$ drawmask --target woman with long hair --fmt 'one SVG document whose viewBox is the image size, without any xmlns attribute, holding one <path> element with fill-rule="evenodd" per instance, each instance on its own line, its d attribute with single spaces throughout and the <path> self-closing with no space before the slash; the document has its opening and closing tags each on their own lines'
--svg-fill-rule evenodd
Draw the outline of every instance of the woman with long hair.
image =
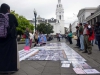
<svg viewBox="0 0 100 75">
<path fill-rule="evenodd" d="M 0 37 L 0 73 L 10 73 L 18 71 L 19 67 L 18 69 L 18 63 L 17 58 L 18 60 L 17 53 L 17 39 L 16 41 L 17 36 L 16 32 L 16 28 L 18 25 L 18 23 L 16 17 L 12 14 L 10 14 L 10 9 L 9 5 L 5 4 L 4 2 L 1 6 L 0 10 L 0 23 L 4 21 L 1 21 L 5 19 L 1 17 L 3 15 L 7 15 L 3 17 L 7 18 L 5 17 L 9 18 L 4 20 L 8 20 L 7 23 L 7 25 L 9 25 L 7 29 L 7 36 L 4 38 Z M 0 31 L 1 32 L 2 32 L 1 28 Z M 2 36 L 1 33 L 0 36 Z M 3 26 L 3 23 L 2 24 Z"/>
</svg>

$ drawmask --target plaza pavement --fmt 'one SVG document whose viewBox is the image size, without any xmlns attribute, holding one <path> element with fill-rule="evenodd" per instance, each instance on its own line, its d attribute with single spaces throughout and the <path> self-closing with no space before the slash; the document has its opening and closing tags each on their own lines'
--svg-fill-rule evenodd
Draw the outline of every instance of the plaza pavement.
<svg viewBox="0 0 100 75">
<path fill-rule="evenodd" d="M 73 68 L 71 64 L 70 68 L 62 68 L 61 66 L 61 62 L 59 61 L 25 61 L 27 60 L 23 61 L 20 63 L 20 70 L 14 74 L 11 75 L 78 75 L 71 69 Z M 98 51 L 98 49 L 96 45 L 93 46 L 93 51 L 92 49 L 93 53 L 94 54 L 88 55 L 89 54 L 84 54 L 80 51 L 79 50 L 78 48 L 74 48 L 76 43 L 75 39 L 74 41 L 73 39 L 73 43 L 71 46 L 67 41 L 67 45 L 68 45 L 81 55 L 83 57 L 88 61 L 86 61 L 88 65 L 89 64 L 92 68 L 99 70 L 97 71 L 100 71 L 100 51 Z M 18 46 L 18 50 L 19 50 L 23 49 L 24 45 L 25 44 L 19 44 Z M 56 42 L 58 41 L 55 39 L 49 42 L 53 42 L 51 43 Z M 61 40 L 61 42 L 65 42 L 65 40 Z M 93 74 L 91 75 L 95 75 L 97 74 Z"/>
</svg>

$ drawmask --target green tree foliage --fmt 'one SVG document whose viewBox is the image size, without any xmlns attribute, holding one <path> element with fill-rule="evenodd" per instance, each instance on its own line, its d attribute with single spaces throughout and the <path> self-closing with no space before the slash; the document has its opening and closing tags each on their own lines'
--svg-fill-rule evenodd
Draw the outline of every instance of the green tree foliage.
<svg viewBox="0 0 100 75">
<path fill-rule="evenodd" d="M 27 27 L 28 28 L 32 31 L 33 31 L 34 27 L 25 17 L 18 15 L 20 14 L 15 13 L 15 11 L 11 10 L 11 13 L 15 15 L 17 19 L 18 23 L 17 32 L 18 35 L 22 35 L 25 31 Z"/>
<path fill-rule="evenodd" d="M 41 24 L 37 25 L 37 29 L 39 32 L 43 32 L 45 34 L 49 34 L 55 32 L 53 30 L 53 26 L 48 23 L 39 23 Z"/>
</svg>

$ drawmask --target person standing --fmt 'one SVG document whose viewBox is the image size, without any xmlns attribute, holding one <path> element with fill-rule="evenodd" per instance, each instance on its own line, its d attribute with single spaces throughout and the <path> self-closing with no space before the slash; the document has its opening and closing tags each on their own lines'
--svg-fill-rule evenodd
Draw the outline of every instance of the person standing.
<svg viewBox="0 0 100 75">
<path fill-rule="evenodd" d="M 32 47 L 33 35 L 31 30 L 29 34 L 30 36 L 30 49 Z"/>
<path fill-rule="evenodd" d="M 100 22 L 97 22 L 95 27 L 95 31 L 96 39 L 98 43 L 98 47 L 100 52 Z"/>
<path fill-rule="evenodd" d="M 79 24 L 79 28 L 80 40 L 80 50 L 84 50 L 84 39 L 83 32 L 83 28 L 82 23 Z"/>
<path fill-rule="evenodd" d="M 84 38 L 84 50 L 86 50 L 82 53 L 85 53 L 92 54 L 92 49 L 91 40 L 94 40 L 94 34 L 92 29 L 91 26 L 86 23 L 84 23 L 84 32 L 83 30 Z"/>
<path fill-rule="evenodd" d="M 28 46 L 29 46 L 29 38 L 30 40 L 29 29 L 27 27 L 26 30 L 24 34 L 25 34 L 25 45 Z"/>
<path fill-rule="evenodd" d="M 34 48 L 38 43 L 38 38 L 39 36 L 37 30 L 34 35 L 34 39 L 35 41 Z"/>
<path fill-rule="evenodd" d="M 18 55 L 17 52 L 17 37 L 16 28 L 18 25 L 18 23 L 16 17 L 12 14 L 10 14 L 10 6 L 4 3 L 2 5 L 1 3 L 0 14 L 0 73 L 12 73 L 18 71 L 19 67 L 18 68 L 19 61 L 17 60 L 19 60 L 17 56 Z M 4 31 L 6 32 L 6 36 L 4 37 L 3 37 L 2 33 L 3 35 Z M 5 29 L 3 32 L 4 27 Z M 5 28 L 6 25 L 7 28 Z"/>
<path fill-rule="evenodd" d="M 59 32 L 58 39 L 59 37 L 59 41 L 60 43 L 61 34 Z"/>
<path fill-rule="evenodd" d="M 72 42 L 72 31 L 70 31 L 68 35 L 70 44 L 74 44 Z"/>
<path fill-rule="evenodd" d="M 68 40 L 68 32 L 67 34 L 66 32 L 65 37 L 66 43 Z"/>
<path fill-rule="evenodd" d="M 80 39 L 79 28 L 80 27 L 76 26 L 76 32 L 77 40 L 77 44 L 76 44 L 80 49 Z"/>
</svg>

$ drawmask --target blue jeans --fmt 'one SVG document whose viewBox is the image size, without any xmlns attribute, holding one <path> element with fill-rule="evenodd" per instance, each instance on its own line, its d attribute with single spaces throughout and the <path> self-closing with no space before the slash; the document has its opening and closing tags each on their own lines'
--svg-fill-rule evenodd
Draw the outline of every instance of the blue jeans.
<svg viewBox="0 0 100 75">
<path fill-rule="evenodd" d="M 84 50 L 84 36 L 82 35 L 80 35 L 80 49 L 83 50 Z"/>
<path fill-rule="evenodd" d="M 29 46 L 29 39 L 25 39 L 25 42 L 26 46 Z"/>
</svg>

